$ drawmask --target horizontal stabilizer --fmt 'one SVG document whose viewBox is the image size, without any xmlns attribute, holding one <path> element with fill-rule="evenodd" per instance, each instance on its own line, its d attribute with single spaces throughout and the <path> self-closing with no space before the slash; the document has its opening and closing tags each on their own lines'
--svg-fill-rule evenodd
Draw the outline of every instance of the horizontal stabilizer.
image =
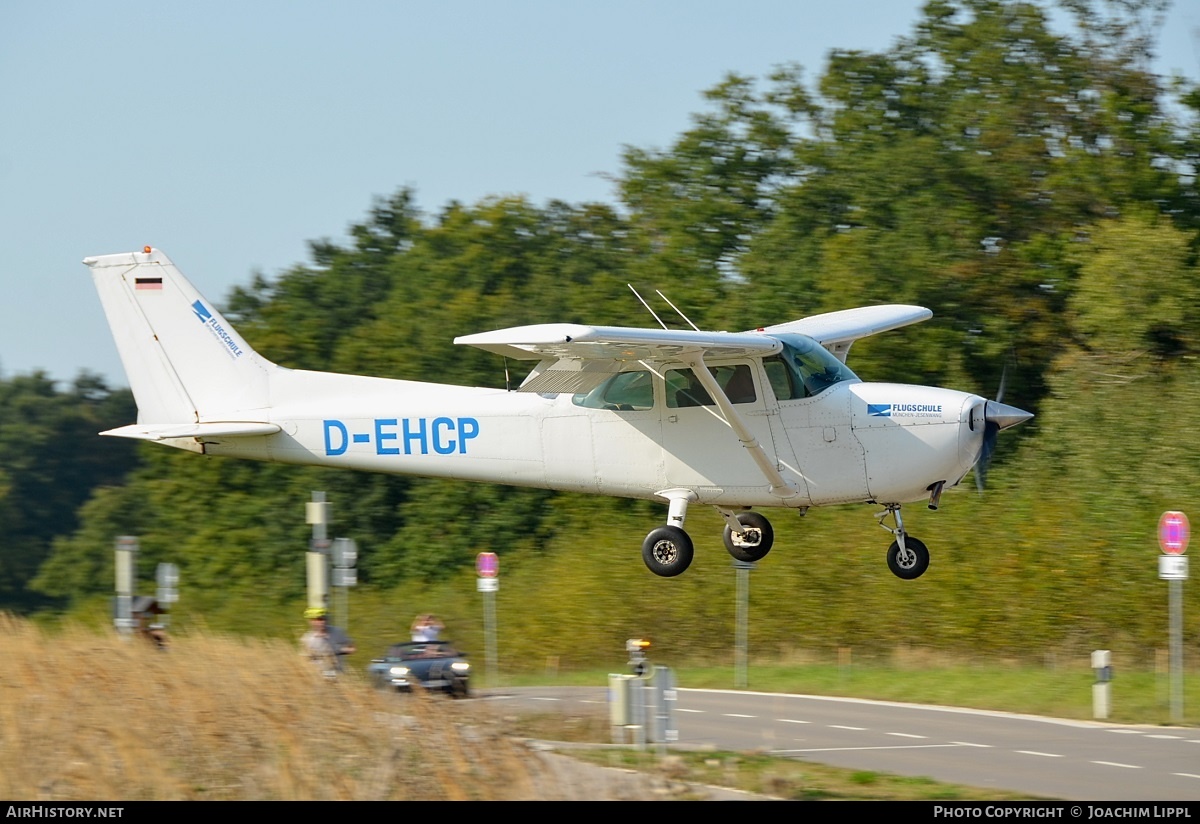
<svg viewBox="0 0 1200 824">
<path fill-rule="evenodd" d="M 215 422 L 151 425 L 135 424 L 101 432 L 101 435 L 156 441 L 184 438 L 232 437 L 264 436 L 278 433 L 281 429 L 280 425 L 264 422 L 231 421 L 233 422 Z"/>
</svg>

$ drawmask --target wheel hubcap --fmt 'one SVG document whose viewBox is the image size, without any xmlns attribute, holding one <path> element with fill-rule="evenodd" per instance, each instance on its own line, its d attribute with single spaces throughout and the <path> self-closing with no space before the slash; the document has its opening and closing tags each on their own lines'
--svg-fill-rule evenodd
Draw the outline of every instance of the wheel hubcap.
<svg viewBox="0 0 1200 824">
<path fill-rule="evenodd" d="M 678 551 L 674 543 L 667 541 L 660 541 L 655 544 L 653 553 L 656 560 L 662 563 L 672 563 L 677 557 Z"/>
<path fill-rule="evenodd" d="M 745 528 L 742 534 L 733 533 L 732 540 L 735 546 L 749 548 L 757 547 L 761 544 L 762 536 L 761 530 L 754 528 Z"/>
</svg>

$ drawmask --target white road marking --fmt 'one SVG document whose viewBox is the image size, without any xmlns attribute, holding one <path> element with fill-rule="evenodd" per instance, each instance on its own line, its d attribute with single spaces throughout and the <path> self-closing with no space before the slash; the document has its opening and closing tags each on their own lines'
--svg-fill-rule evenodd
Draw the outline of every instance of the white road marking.
<svg viewBox="0 0 1200 824">
<path fill-rule="evenodd" d="M 807 724 L 812 723 L 804 720 L 788 719 L 784 719 L 776 719 L 777 722 L 785 723 L 802 724 Z"/>
<path fill-rule="evenodd" d="M 683 713 L 689 713 L 704 714 L 705 711 L 696 709 L 681 708 L 677 708 L 676 711 Z"/>
<path fill-rule="evenodd" d="M 845 752 L 887 750 L 902 750 L 955 747 L 955 744 L 926 744 L 922 745 L 871 746 L 859 747 L 836 747 L 801 749 L 776 750 L 771 753 L 785 755 L 791 753 Z"/>
<path fill-rule="evenodd" d="M 1130 729 L 1109 729 L 1108 732 L 1119 734 L 1142 734 L 1141 731 Z"/>
<path fill-rule="evenodd" d="M 868 728 L 859 727 L 855 726 L 839 725 L 829 725 L 830 728 L 847 730 L 854 731 L 864 731 Z"/>
<path fill-rule="evenodd" d="M 1151 734 L 1146 737 L 1154 739 L 1161 739 L 1176 740 L 1182 737 L 1181 736 L 1166 734 Z"/>
<path fill-rule="evenodd" d="M 1110 766 L 1133 769 L 1141 769 L 1141 766 L 1121 763 L 1117 762 L 1101 761 L 1092 761 L 1092 763 L 1099 765 Z"/>
<path fill-rule="evenodd" d="M 1193 778 L 1200 779 L 1200 775 L 1195 774 L 1183 773 L 1173 773 L 1173 775 L 1180 777 Z"/>
<path fill-rule="evenodd" d="M 992 745 L 981 744 L 972 742 L 967 742 L 953 741 L 950 743 L 960 746 L 982 748 L 992 748 Z"/>
<path fill-rule="evenodd" d="M 1056 754 L 1034 751 L 1017 750 L 1016 752 L 1020 754 L 1025 754 L 1038 756 L 1045 757 L 1054 757 L 1052 758 L 1064 757 L 1060 754 Z"/>
<path fill-rule="evenodd" d="M 905 738 L 920 739 L 924 739 L 928 737 L 922 735 L 912 734 L 897 732 L 890 732 L 886 734 L 888 735 Z"/>
<path fill-rule="evenodd" d="M 756 718 L 759 716 L 743 714 L 727 713 L 722 714 L 726 717 L 737 718 L 745 718 L 747 719 Z"/>
</svg>

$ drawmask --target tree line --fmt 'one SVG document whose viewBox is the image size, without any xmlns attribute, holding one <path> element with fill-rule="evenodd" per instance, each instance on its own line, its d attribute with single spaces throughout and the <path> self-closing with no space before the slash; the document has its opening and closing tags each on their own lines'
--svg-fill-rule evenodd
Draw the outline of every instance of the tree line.
<svg viewBox="0 0 1200 824">
<path fill-rule="evenodd" d="M 911 31 L 884 52 L 835 50 L 814 84 L 800 66 L 784 66 L 765 79 L 731 75 L 706 93 L 706 107 L 668 148 L 625 148 L 613 204 L 490 198 L 424 213 L 410 188 L 377 200 L 343 243 L 311 241 L 309 259 L 270 279 L 260 274 L 228 296 L 223 310 L 251 345 L 282 366 L 474 385 L 505 386 L 505 364 L 495 355 L 450 343 L 455 335 L 543 321 L 648 326 L 626 283 L 649 295 L 659 288 L 700 327 L 738 331 L 865 303 L 916 303 L 933 309 L 933 321 L 856 343 L 850 363 L 862 378 L 950 386 L 1013 402 L 1039 416 L 1003 443 L 987 497 L 960 494 L 920 531 L 935 553 L 930 575 L 904 590 L 870 570 L 882 566 L 882 537 L 863 508 L 838 508 L 784 529 L 768 562 L 782 610 L 777 627 L 756 629 L 771 644 L 888 643 L 889 627 L 860 619 L 865 604 L 883 615 L 902 607 L 920 612 L 923 637 L 941 646 L 1027 652 L 1038 642 L 1073 643 L 1118 626 L 1125 643 L 1148 645 L 1154 637 L 1153 523 L 1164 508 L 1187 509 L 1200 443 L 1191 422 L 1198 395 L 1200 89 L 1149 71 L 1161 1 L 1063 2 L 1073 30 L 1055 31 L 1046 5 L 1005 0 L 930 0 Z M 568 592 L 571 577 L 617 559 L 642 573 L 636 547 L 662 507 L 503 487 L 225 461 L 95 438 L 93 431 L 133 420 L 129 394 L 85 377 L 64 393 L 36 374 L 0 382 L 0 510 L 11 540 L 0 549 L 0 599 L 19 605 L 72 602 L 111 590 L 112 540 L 118 534 L 139 534 L 146 564 L 170 559 L 201 594 L 251 589 L 282 604 L 303 596 L 304 501 L 319 488 L 335 503 L 336 532 L 358 539 L 361 583 L 379 590 L 458 579 L 483 549 L 511 558 L 534 580 L 540 564 Z M 701 570 L 694 583 L 630 580 L 631 604 L 660 602 L 665 588 L 695 616 L 709 612 L 702 587 L 726 587 Z M 810 548 L 815 537 L 863 553 L 865 584 L 845 586 L 860 562 Z M 692 628 L 686 642 L 703 649 L 702 632 Z"/>
</svg>

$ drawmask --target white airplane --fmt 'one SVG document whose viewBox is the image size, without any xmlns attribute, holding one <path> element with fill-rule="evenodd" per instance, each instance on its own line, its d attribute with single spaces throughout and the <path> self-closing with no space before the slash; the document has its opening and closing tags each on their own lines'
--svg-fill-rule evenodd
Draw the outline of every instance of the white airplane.
<svg viewBox="0 0 1200 824">
<path fill-rule="evenodd" d="M 944 489 L 959 484 L 976 463 L 989 457 L 998 432 L 1033 417 L 1030 413 L 977 395 L 941 388 L 861 381 L 844 363 L 854 340 L 930 318 L 930 310 L 917 306 L 879 305 L 839 311 L 741 333 L 556 324 L 530 325 L 459 337 L 454 342 L 537 364 L 515 392 L 283 368 L 257 354 L 161 251 L 146 246 L 142 251 L 86 258 L 138 407 L 138 422 L 101 434 L 149 440 L 204 454 L 466 480 L 666 501 L 668 523 L 649 532 L 642 545 L 643 560 L 653 573 L 670 578 L 688 569 L 694 544 L 683 528 L 690 503 L 713 505 L 725 520 L 725 547 L 737 561 L 758 562 L 773 546 L 773 527 L 755 508 L 782 507 L 804 512 L 812 506 L 862 502 L 883 506 L 876 519 L 894 538 L 886 556 L 889 567 L 899 578 L 916 579 L 930 564 L 927 547 L 904 530 L 900 505 L 924 499 L 935 510 Z"/>
</svg>

